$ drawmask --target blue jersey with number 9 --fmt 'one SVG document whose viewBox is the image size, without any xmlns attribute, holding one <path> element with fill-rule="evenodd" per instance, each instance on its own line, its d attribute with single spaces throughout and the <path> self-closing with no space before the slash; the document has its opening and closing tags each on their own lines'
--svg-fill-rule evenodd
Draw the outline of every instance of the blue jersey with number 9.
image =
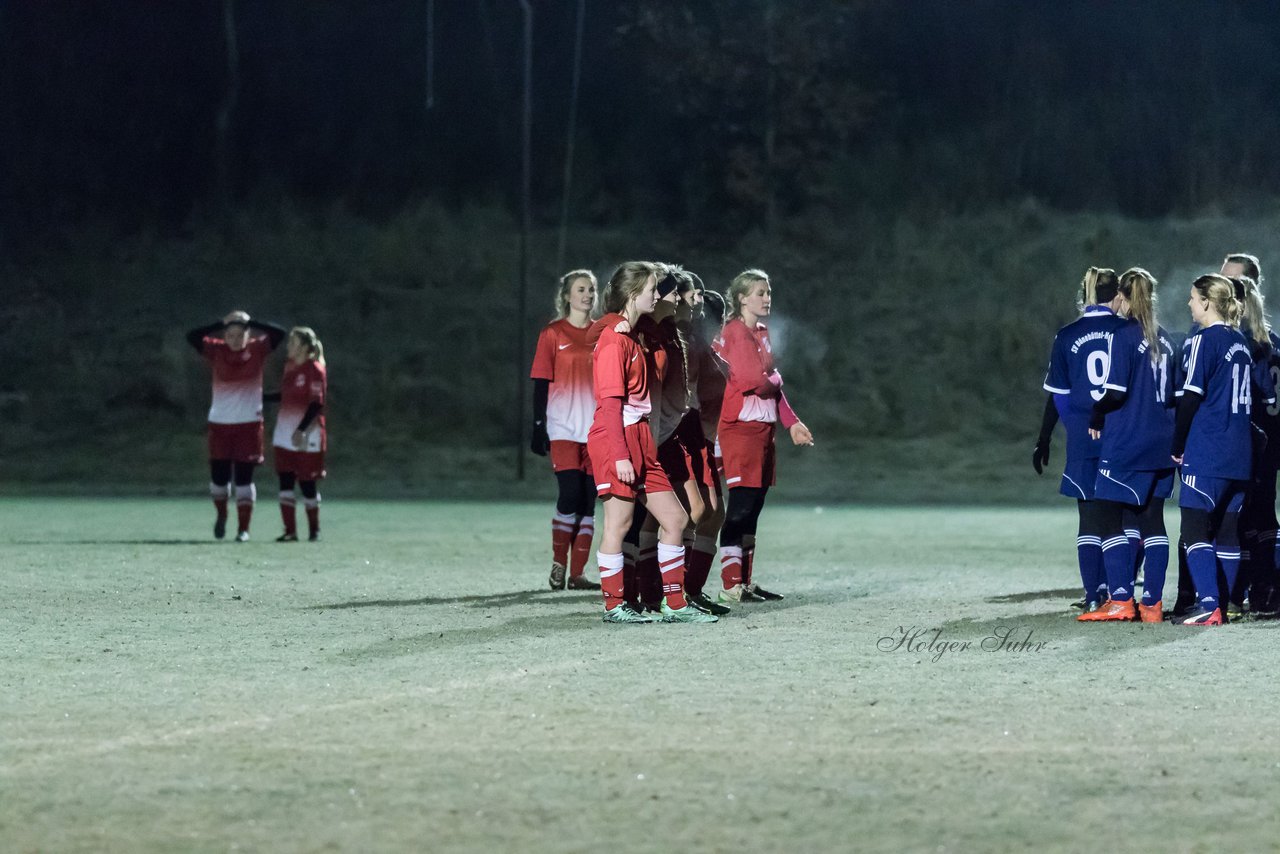
<svg viewBox="0 0 1280 854">
<path fill-rule="evenodd" d="M 1192 475 L 1247 481 L 1251 474 L 1252 451 L 1250 419 L 1253 400 L 1253 364 L 1248 342 L 1239 331 L 1221 322 L 1199 329 L 1189 340 L 1184 393 L 1195 392 L 1204 398 L 1190 426 L 1182 467 L 1183 476 Z"/>
<path fill-rule="evenodd" d="M 1109 373 L 1111 335 L 1126 322 L 1104 306 L 1088 306 L 1082 316 L 1061 329 L 1055 338 L 1048 370 L 1043 386 L 1050 394 L 1067 396 L 1067 405 L 1058 409 L 1067 435 L 1067 460 L 1094 459 L 1100 457 L 1101 441 L 1091 439 L 1088 434 L 1088 424 L 1094 403 L 1104 396 L 1103 386 Z"/>
</svg>

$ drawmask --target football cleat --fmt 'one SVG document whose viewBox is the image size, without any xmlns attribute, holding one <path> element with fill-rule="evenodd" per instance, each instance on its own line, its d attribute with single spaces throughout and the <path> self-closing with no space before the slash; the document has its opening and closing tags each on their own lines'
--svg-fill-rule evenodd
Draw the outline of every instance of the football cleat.
<svg viewBox="0 0 1280 854">
<path fill-rule="evenodd" d="M 215 521 L 213 531 L 214 538 L 219 540 L 224 539 L 226 532 L 226 516 L 215 518 Z"/>
<path fill-rule="evenodd" d="M 276 542 L 297 542 L 298 538 L 296 532 L 286 532 L 276 538 Z"/>
<path fill-rule="evenodd" d="M 1245 605 L 1243 605 L 1232 602 L 1227 602 L 1226 615 L 1228 622 L 1236 622 L 1243 621 L 1246 615 L 1247 599 Z"/>
<path fill-rule="evenodd" d="M 567 580 L 566 585 L 566 589 L 579 590 L 599 590 L 601 585 L 588 579 L 582 575 L 577 576 L 570 576 Z"/>
<path fill-rule="evenodd" d="M 657 622 L 654 618 L 637 612 L 625 603 L 606 610 L 603 616 L 603 623 L 632 623 L 636 624 Z"/>
<path fill-rule="evenodd" d="M 740 583 L 730 588 L 723 589 L 718 593 L 717 601 L 724 604 L 766 601 L 763 597 L 759 596 L 744 585 Z"/>
<path fill-rule="evenodd" d="M 690 591 L 686 590 L 685 593 L 686 598 L 691 605 L 706 613 L 712 614 L 718 616 L 723 616 L 730 613 L 731 609 L 724 605 L 718 604 L 700 591 Z"/>
<path fill-rule="evenodd" d="M 1144 623 L 1160 623 L 1164 621 L 1162 606 L 1162 600 L 1150 605 L 1139 604 L 1138 608 L 1140 621 Z"/>
<path fill-rule="evenodd" d="M 314 530 L 309 533 L 308 541 L 315 542 L 321 540 L 321 535 L 319 530 Z"/>
<path fill-rule="evenodd" d="M 552 590 L 562 590 L 566 589 L 566 578 L 567 570 L 564 564 L 553 562 L 548 580 L 549 585 Z"/>
<path fill-rule="evenodd" d="M 1200 626 L 1209 626 L 1224 625 L 1221 609 L 1210 610 L 1200 605 L 1183 618 L 1173 620 L 1177 625 Z"/>
<path fill-rule="evenodd" d="M 1138 617 L 1134 602 L 1132 599 L 1123 601 L 1109 600 L 1095 610 L 1080 614 L 1076 619 L 1081 622 L 1100 621 L 1133 621 Z"/>
<path fill-rule="evenodd" d="M 712 614 L 704 612 L 691 605 L 687 605 L 678 609 L 671 609 L 664 600 L 660 609 L 661 621 L 665 623 L 710 623 L 717 622 L 719 618 Z"/>
<path fill-rule="evenodd" d="M 237 533 L 235 537 L 235 541 L 239 543 L 247 542 L 251 539 L 248 530 L 242 530 Z"/>
<path fill-rule="evenodd" d="M 760 587 L 758 584 L 753 583 L 746 586 L 746 590 L 763 601 L 775 601 L 785 599 L 784 595 L 768 591 Z"/>
</svg>

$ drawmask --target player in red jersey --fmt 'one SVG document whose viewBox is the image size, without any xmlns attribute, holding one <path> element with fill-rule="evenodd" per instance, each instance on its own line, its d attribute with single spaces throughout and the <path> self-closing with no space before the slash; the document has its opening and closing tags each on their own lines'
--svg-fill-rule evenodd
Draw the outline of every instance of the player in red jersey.
<svg viewBox="0 0 1280 854">
<path fill-rule="evenodd" d="M 584 572 L 589 557 L 594 533 L 595 487 L 586 443 L 595 407 L 592 385 L 592 349 L 587 337 L 596 300 L 597 279 L 590 270 L 580 269 L 562 275 L 556 294 L 556 320 L 544 327 L 538 340 L 530 376 L 534 384 L 534 420 L 530 450 L 543 457 L 549 454 L 559 491 L 552 523 L 552 564 L 548 582 L 552 589 L 599 589 L 599 585 L 587 579 Z"/>
<path fill-rule="evenodd" d="M 729 492 L 725 522 L 721 532 L 722 602 L 758 601 L 783 598 L 760 587 L 752 579 L 757 524 L 769 487 L 775 483 L 775 433 L 778 420 L 789 431 L 794 445 L 813 445 L 813 435 L 793 411 L 782 391 L 783 381 L 775 367 L 766 322 L 771 312 L 771 289 L 768 275 L 760 269 L 748 269 L 734 278 L 726 295 L 730 315 L 714 345 L 716 352 L 727 365 L 728 373 L 719 427 L 719 442 L 723 457 L 725 484 Z"/>
<path fill-rule="evenodd" d="M 273 437 L 273 453 L 279 481 L 279 499 L 284 531 L 277 542 L 297 542 L 295 483 L 301 489 L 308 523 L 309 541 L 320 540 L 318 481 L 325 476 L 325 455 L 327 448 L 327 435 L 324 410 L 327 391 L 327 372 L 322 343 L 310 327 L 295 326 L 289 333 L 286 359 L 280 393 L 280 405 Z"/>
<path fill-rule="evenodd" d="M 696 525 L 687 563 L 686 580 L 686 596 L 698 606 L 715 613 L 727 611 L 727 606 L 717 604 L 702 592 L 714 564 L 718 537 L 725 518 L 725 505 L 722 483 L 715 452 L 717 434 L 724 393 L 726 368 L 711 346 L 711 342 L 718 334 L 724 315 L 724 299 L 715 291 L 707 291 L 699 277 L 691 273 L 692 287 L 681 295 L 688 307 L 689 321 L 688 328 L 691 416 L 697 420 L 696 432 L 691 425 L 686 425 L 684 444 L 699 474 L 698 484 L 706 509 Z"/>
<path fill-rule="evenodd" d="M 657 299 L 657 273 L 666 271 L 659 265 L 647 262 L 626 262 L 615 271 L 605 292 L 605 308 L 611 312 L 593 325 L 591 338 L 596 339 L 593 361 L 593 383 L 597 405 L 587 442 L 597 491 L 604 503 L 604 524 L 597 558 L 604 597 L 606 622 L 628 623 L 651 622 L 651 617 L 636 612 L 624 599 L 622 541 L 631 525 L 635 501 L 639 500 L 660 524 L 658 558 L 662 581 L 661 619 L 665 622 L 714 622 L 717 618 L 687 604 L 683 592 L 684 561 L 683 532 L 689 519 L 658 462 L 649 420 L 652 409 L 650 394 L 653 366 L 634 330 L 642 316 L 653 312 Z"/>
<path fill-rule="evenodd" d="M 262 379 L 265 360 L 286 336 L 285 330 L 277 325 L 252 320 L 246 312 L 237 310 L 229 313 L 220 321 L 188 331 L 187 340 L 211 366 L 213 380 L 211 405 L 208 416 L 208 440 L 211 478 L 210 491 L 216 510 L 214 537 L 221 540 L 225 535 L 230 484 L 234 481 L 238 519 L 237 542 L 247 541 L 256 492 L 253 483 L 253 468 L 263 461 Z"/>
</svg>

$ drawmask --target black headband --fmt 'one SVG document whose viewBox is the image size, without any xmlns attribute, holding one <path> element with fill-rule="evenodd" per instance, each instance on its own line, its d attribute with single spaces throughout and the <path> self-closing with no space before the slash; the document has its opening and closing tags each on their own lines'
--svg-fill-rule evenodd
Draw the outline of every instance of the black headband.
<svg viewBox="0 0 1280 854">
<path fill-rule="evenodd" d="M 662 298 L 675 291 L 678 285 L 677 279 L 673 273 L 669 272 L 657 284 L 657 292 L 659 297 Z"/>
</svg>

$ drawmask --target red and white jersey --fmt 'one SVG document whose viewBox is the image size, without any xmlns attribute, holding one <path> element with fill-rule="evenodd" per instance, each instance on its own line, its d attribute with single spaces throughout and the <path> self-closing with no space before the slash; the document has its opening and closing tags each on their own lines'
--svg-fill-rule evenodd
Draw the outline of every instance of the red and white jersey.
<svg viewBox="0 0 1280 854">
<path fill-rule="evenodd" d="M 687 356 L 682 350 L 674 318 L 666 318 L 655 326 L 654 357 L 659 388 L 657 407 L 657 416 L 654 420 L 654 435 L 656 443 L 660 445 L 672 436 L 690 408 L 690 387 L 687 383 L 686 370 Z"/>
<path fill-rule="evenodd" d="M 588 341 L 589 327 L 579 329 L 564 318 L 546 325 L 539 336 L 530 374 L 531 379 L 549 380 L 547 408 L 547 432 L 549 439 L 586 443 L 595 408 L 595 398 L 593 394 L 592 348 Z"/>
<path fill-rule="evenodd" d="M 753 331 L 738 317 L 727 321 L 713 344 L 716 354 L 727 364 L 728 374 L 723 400 L 721 422 L 776 422 L 778 418 L 779 385 L 769 378 L 776 373 L 766 325 L 758 323 Z"/>
<path fill-rule="evenodd" d="M 649 380 L 650 365 L 643 348 L 633 335 L 617 333 L 613 327 L 622 319 L 621 315 L 611 314 L 600 319 L 592 328 L 593 337 L 598 336 L 593 354 L 593 390 L 597 403 L 609 397 L 622 398 L 623 426 L 634 424 L 647 417 L 651 411 Z"/>
<path fill-rule="evenodd" d="M 327 442 L 324 409 L 313 419 L 306 432 L 306 442 L 302 448 L 294 448 L 292 437 L 313 402 L 325 406 L 327 390 L 327 371 L 325 365 L 313 360 L 308 360 L 299 365 L 287 359 L 282 380 L 280 406 L 273 438 L 273 445 L 280 448 L 314 453 L 327 450 Z"/>
<path fill-rule="evenodd" d="M 243 350 L 233 352 L 223 339 L 205 336 L 202 340 L 201 355 L 210 363 L 212 370 L 212 399 L 207 421 L 217 424 L 237 424 L 262 421 L 263 367 L 272 349 L 268 338 L 264 336 L 251 337 Z"/>
</svg>

